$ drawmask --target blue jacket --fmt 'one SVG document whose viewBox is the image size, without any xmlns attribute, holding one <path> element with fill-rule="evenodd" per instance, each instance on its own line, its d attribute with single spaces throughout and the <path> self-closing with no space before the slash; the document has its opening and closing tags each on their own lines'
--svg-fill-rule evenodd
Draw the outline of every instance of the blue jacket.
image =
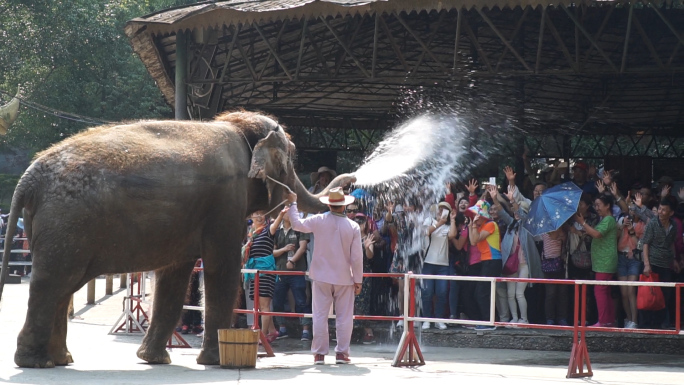
<svg viewBox="0 0 684 385">
<path fill-rule="evenodd" d="M 545 278 L 541 268 L 541 260 L 534 238 L 528 230 L 523 227 L 521 223 L 518 227 L 519 239 L 529 268 L 530 278 Z M 505 231 L 502 242 L 501 241 L 502 263 L 504 266 L 513 248 L 514 232 Z M 510 227 L 515 220 L 503 209 L 499 211 L 499 218 Z M 518 212 L 522 222 L 527 215 L 521 208 Z"/>
</svg>

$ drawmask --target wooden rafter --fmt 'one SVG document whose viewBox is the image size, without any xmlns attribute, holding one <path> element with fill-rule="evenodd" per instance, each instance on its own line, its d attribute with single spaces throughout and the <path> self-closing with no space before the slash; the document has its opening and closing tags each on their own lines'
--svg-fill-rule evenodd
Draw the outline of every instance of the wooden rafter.
<svg viewBox="0 0 684 385">
<path fill-rule="evenodd" d="M 521 56 L 518 52 L 511 44 L 503 35 L 490 19 L 480 8 L 476 8 L 477 12 L 479 13 L 482 18 L 489 26 L 509 51 L 510 50 L 513 54 L 528 71 L 533 71 L 526 62 Z M 524 19 L 524 13 L 521 19 Z M 498 70 L 498 63 L 497 65 L 497 72 Z"/>
<path fill-rule="evenodd" d="M 448 73 L 448 71 L 442 62 L 436 57 L 432 51 L 422 40 L 417 34 L 406 22 L 401 16 L 400 14 L 395 12 L 394 15 L 396 19 L 400 22 L 409 33 L 418 43 L 427 54 L 437 63 L 444 73 Z"/>
<path fill-rule="evenodd" d="M 467 20 L 467 18 L 463 18 L 463 28 L 465 28 L 467 34 L 471 42 L 475 47 L 480 57 L 484 62 L 490 73 L 494 71 L 487 57 L 486 52 L 482 48 L 478 41 L 477 37 L 471 28 Z"/>
<path fill-rule="evenodd" d="M 271 45 L 261 29 L 258 25 L 258 23 L 254 23 L 253 26 L 255 30 L 256 30 L 263 40 L 271 54 L 276 60 L 280 65 L 282 70 L 288 77 L 291 81 L 294 78 L 288 69 L 285 63 L 280 57 L 276 51 Z M 269 59 L 267 58 L 264 64 L 264 70 L 268 64 Z M 282 26 L 280 35 L 285 27 L 286 23 L 287 22 L 283 22 L 283 26 Z"/>
<path fill-rule="evenodd" d="M 359 61 L 345 42 L 344 42 L 340 36 L 324 17 L 320 17 L 320 19 L 330 31 L 338 42 L 354 62 L 362 73 L 367 77 L 371 77 L 360 61 Z"/>
<path fill-rule="evenodd" d="M 389 28 L 384 18 L 384 16 L 380 15 L 380 23 L 389 41 L 392 48 L 403 66 L 406 73 L 408 73 L 409 69 L 408 65 L 400 49 L 395 41 Z"/>
<path fill-rule="evenodd" d="M 560 4 L 560 8 L 564 10 L 565 12 L 575 25 L 590 43 L 595 46 L 596 50 L 600 53 L 612 69 L 616 72 L 618 71 L 612 61 L 602 48 L 598 44 L 586 30 L 584 27 L 574 16 L 567 8 L 564 4 Z"/>
</svg>

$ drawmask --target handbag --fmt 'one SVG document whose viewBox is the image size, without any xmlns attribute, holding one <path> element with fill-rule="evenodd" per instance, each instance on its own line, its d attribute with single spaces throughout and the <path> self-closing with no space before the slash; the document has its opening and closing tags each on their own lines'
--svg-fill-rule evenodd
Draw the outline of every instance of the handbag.
<svg viewBox="0 0 684 385">
<path fill-rule="evenodd" d="M 504 276 L 508 276 L 517 273 L 519 268 L 519 256 L 520 244 L 519 241 L 514 252 L 510 254 L 503 268 L 502 273 Z"/>
<path fill-rule="evenodd" d="M 542 253 L 541 264 L 541 268 L 544 273 L 556 273 L 560 272 L 564 270 L 564 266 L 561 257 L 546 258 L 543 252 Z"/>
<path fill-rule="evenodd" d="M 665 308 L 665 299 L 661 288 L 653 286 L 639 286 L 637 294 L 637 310 L 656 311 L 661 310 Z M 648 277 L 641 273 L 639 281 L 642 282 L 658 282 L 658 274 L 652 272 Z"/>
<path fill-rule="evenodd" d="M 590 252 L 586 248 L 586 243 L 580 238 L 579 244 L 577 248 L 571 253 L 571 259 L 574 266 L 578 268 L 585 269 L 589 269 L 592 265 L 591 260 L 591 256 Z"/>
</svg>

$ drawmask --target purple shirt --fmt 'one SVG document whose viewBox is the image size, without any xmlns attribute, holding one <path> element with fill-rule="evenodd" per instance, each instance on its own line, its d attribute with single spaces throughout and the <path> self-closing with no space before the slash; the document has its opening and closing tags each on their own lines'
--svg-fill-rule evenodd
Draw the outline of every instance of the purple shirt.
<svg viewBox="0 0 684 385">
<path fill-rule="evenodd" d="M 310 216 L 302 220 L 295 204 L 287 211 L 293 229 L 305 233 L 314 233 L 314 250 L 309 271 L 310 280 L 336 285 L 352 285 L 356 283 L 362 283 L 363 277 L 363 255 L 360 230 L 358 224 L 348 218 L 334 215 L 329 212 Z"/>
</svg>

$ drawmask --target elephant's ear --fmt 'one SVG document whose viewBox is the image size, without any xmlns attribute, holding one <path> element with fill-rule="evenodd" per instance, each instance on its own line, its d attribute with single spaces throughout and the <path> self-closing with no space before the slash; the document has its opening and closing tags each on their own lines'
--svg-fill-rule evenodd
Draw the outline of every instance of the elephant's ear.
<svg viewBox="0 0 684 385">
<path fill-rule="evenodd" d="M 290 148 L 291 143 L 281 131 L 271 131 L 266 138 L 260 140 L 254 148 L 252 156 L 250 170 L 248 174 L 249 178 L 259 178 L 266 181 L 266 175 L 278 180 L 283 179 L 288 167 Z"/>
</svg>

